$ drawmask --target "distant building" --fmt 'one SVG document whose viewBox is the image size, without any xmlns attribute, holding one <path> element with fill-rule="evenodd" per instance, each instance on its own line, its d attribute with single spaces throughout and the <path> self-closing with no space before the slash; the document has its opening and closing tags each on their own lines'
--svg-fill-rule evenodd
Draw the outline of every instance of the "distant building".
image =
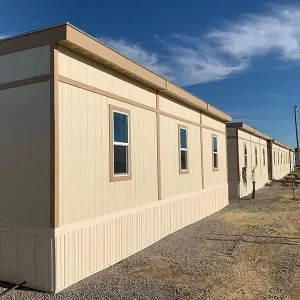
<svg viewBox="0 0 300 300">
<path fill-rule="evenodd" d="M 294 151 L 287 146 L 277 141 L 242 122 L 237 122 L 235 123 L 227 123 L 227 142 L 228 164 L 228 173 L 229 195 L 230 198 L 241 198 L 248 195 L 252 192 L 252 180 L 251 175 L 254 168 L 255 168 L 255 175 L 256 189 L 262 188 L 265 184 L 274 179 L 280 179 L 294 169 Z"/>
</svg>

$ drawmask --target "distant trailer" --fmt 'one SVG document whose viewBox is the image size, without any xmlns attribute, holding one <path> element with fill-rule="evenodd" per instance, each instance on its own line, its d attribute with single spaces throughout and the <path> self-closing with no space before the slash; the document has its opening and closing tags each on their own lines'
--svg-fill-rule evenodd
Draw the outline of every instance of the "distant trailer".
<svg viewBox="0 0 300 300">
<path fill-rule="evenodd" d="M 255 188 L 258 189 L 263 187 L 267 183 L 275 179 L 279 179 L 287 175 L 290 171 L 294 170 L 294 151 L 287 146 L 277 141 L 242 122 L 238 122 L 234 123 L 227 123 L 227 138 L 228 172 L 229 196 L 231 198 L 242 198 L 252 193 L 253 170 L 255 170 Z"/>
<path fill-rule="evenodd" d="M 228 205 L 226 122 L 231 121 L 230 116 L 124 56 L 69 24 L 63 24 L 0 41 L 0 166 L 0 280 L 19 283 L 25 281 L 27 286 L 49 292 L 57 292 L 137 252 L 171 233 L 205 217 Z"/>
</svg>

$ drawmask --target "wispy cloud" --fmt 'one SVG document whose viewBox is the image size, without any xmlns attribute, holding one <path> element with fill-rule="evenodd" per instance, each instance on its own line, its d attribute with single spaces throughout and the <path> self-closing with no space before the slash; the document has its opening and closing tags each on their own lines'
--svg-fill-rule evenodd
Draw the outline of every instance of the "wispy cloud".
<svg viewBox="0 0 300 300">
<path fill-rule="evenodd" d="M 283 100 L 298 100 L 294 97 L 283 94 L 276 93 L 268 91 L 265 94 L 266 97 L 274 99 Z"/>
<path fill-rule="evenodd" d="M 8 37 L 10 35 L 6 34 L 1 34 L 0 32 L 0 40 Z"/>
<path fill-rule="evenodd" d="M 158 54 L 154 52 L 150 52 L 142 48 L 139 44 L 135 43 L 131 43 L 123 39 L 115 39 L 103 37 L 99 39 L 106 43 L 113 48 L 137 62 L 153 71 L 158 73 L 166 77 L 170 78 L 172 81 L 172 69 L 170 65 L 164 62 L 163 58 Z"/>
<path fill-rule="evenodd" d="M 293 124 L 293 122 L 291 121 L 285 121 L 271 120 L 267 120 L 253 119 L 237 118 L 233 118 L 232 121 L 235 122 L 243 122 L 254 123 L 271 124 L 275 124 L 273 123 L 280 124 Z"/>
<path fill-rule="evenodd" d="M 251 63 L 254 58 L 266 55 L 270 53 L 277 53 L 277 58 L 283 61 L 300 62 L 300 8 L 296 6 L 274 6 L 264 14 L 251 14 L 245 15 L 235 21 L 226 23 L 218 29 L 213 29 L 209 30 L 204 34 L 200 32 L 198 36 L 191 36 L 187 34 L 182 34 L 174 33 L 167 37 L 157 37 L 164 48 L 164 54 L 148 51 L 138 44 L 129 42 L 123 39 L 102 38 L 104 41 L 112 47 L 142 64 L 154 71 L 181 85 L 185 86 L 224 79 L 238 73 L 244 72 L 251 67 Z"/>
</svg>

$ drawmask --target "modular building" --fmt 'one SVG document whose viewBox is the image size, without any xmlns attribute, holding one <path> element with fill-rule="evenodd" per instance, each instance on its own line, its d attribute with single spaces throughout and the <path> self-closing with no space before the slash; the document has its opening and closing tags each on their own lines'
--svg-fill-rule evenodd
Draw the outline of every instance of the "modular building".
<svg viewBox="0 0 300 300">
<path fill-rule="evenodd" d="M 226 122 L 231 120 L 230 116 L 124 56 L 69 24 L 63 24 L 0 41 L 0 133 L 1 137 L 0 160 L 0 280 L 19 283 L 25 280 L 27 286 L 45 291 L 56 292 L 131 255 L 173 232 L 213 213 L 228 205 Z"/>
<path fill-rule="evenodd" d="M 286 175 L 290 172 L 294 170 L 294 163 L 295 159 L 294 152 L 291 148 L 278 141 L 274 139 L 271 142 L 272 167 L 272 179 L 280 179 Z"/>
<path fill-rule="evenodd" d="M 234 123 L 227 123 L 227 142 L 228 164 L 228 173 L 229 195 L 230 198 L 241 198 L 247 196 L 252 192 L 253 186 L 252 182 L 255 181 L 255 188 L 259 189 L 272 180 L 282 178 L 294 169 L 293 164 L 293 153 L 292 149 L 253 128 L 242 122 L 236 122 Z"/>
</svg>

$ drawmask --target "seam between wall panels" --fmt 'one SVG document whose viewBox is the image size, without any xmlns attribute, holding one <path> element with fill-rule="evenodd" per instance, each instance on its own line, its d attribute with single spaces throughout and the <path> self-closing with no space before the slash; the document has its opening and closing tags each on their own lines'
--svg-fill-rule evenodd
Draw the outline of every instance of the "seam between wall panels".
<svg viewBox="0 0 300 300">
<path fill-rule="evenodd" d="M 160 200 L 162 199 L 161 192 L 161 169 L 160 150 L 160 123 L 159 104 L 159 94 L 160 93 L 156 92 L 156 119 L 157 137 L 157 181 L 158 187 L 157 185 L 158 193 L 158 200 Z"/>
<path fill-rule="evenodd" d="M 40 76 L 32 77 L 20 80 L 10 82 L 6 83 L 0 84 L 0 90 L 4 90 L 18 87 L 27 85 L 34 84 L 51 80 L 51 74 L 46 74 Z"/>
<path fill-rule="evenodd" d="M 168 203 L 171 203 L 178 200 L 202 193 L 211 191 L 215 191 L 217 189 L 228 188 L 228 183 L 221 185 L 205 189 L 206 190 L 199 190 L 164 199 L 160 201 L 153 202 L 135 207 L 119 211 L 103 216 L 85 220 L 70 224 L 65 225 L 54 229 L 54 236 L 57 237 L 63 234 L 69 233 L 69 232 L 83 228 L 87 228 L 94 225 L 106 222 L 110 220 L 120 218 L 124 216 L 145 210 L 150 208 L 159 207 Z"/>
<path fill-rule="evenodd" d="M 201 177 L 202 185 L 202 189 L 204 189 L 204 170 L 203 153 L 203 135 L 202 118 L 202 113 L 200 113 L 200 125 L 201 123 L 200 130 L 200 141 L 201 157 Z"/>
<path fill-rule="evenodd" d="M 54 43 L 50 45 L 50 72 L 51 76 L 50 85 L 50 145 L 51 149 L 50 156 L 50 196 L 51 201 L 50 206 L 50 227 L 55 228 L 59 226 L 59 128 L 58 121 L 59 123 L 58 114 L 58 55 L 57 44 Z"/>
</svg>

